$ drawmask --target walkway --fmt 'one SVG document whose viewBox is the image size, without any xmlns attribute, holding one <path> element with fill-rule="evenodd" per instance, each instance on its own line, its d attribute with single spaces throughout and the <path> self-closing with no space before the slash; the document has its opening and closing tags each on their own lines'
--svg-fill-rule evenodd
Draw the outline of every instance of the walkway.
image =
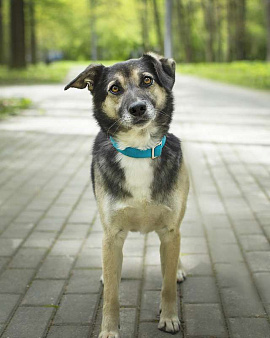
<svg viewBox="0 0 270 338">
<path fill-rule="evenodd" d="M 89 178 L 90 151 L 93 138 L 98 129 L 89 112 L 91 106 L 88 92 L 76 90 L 63 91 L 63 85 L 42 85 L 38 86 L 17 86 L 1 88 L 0 96 L 24 96 L 32 98 L 36 106 L 19 116 L 0 121 L 0 338 L 78 338 L 97 337 L 101 322 L 102 288 L 99 282 L 101 271 L 101 243 L 102 233 Z M 182 259 L 188 272 L 188 278 L 179 288 L 179 310 L 184 330 L 176 337 L 222 337 L 265 338 L 270 336 L 269 318 L 270 314 L 270 207 L 270 94 L 263 93 L 184 76 L 180 76 L 175 87 L 176 109 L 172 131 L 182 138 L 192 182 L 192 187 L 186 216 L 182 228 Z M 157 329 L 158 302 L 161 283 L 159 260 L 159 244 L 157 236 L 151 233 L 147 236 L 133 234 L 127 239 L 124 251 L 123 277 L 120 294 L 121 306 L 121 330 L 123 338 L 157 338 L 169 336 Z"/>
</svg>

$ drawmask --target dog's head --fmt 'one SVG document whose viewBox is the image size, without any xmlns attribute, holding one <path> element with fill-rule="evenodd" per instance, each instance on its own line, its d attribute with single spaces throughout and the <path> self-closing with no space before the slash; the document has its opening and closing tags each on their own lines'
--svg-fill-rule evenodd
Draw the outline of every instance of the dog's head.
<svg viewBox="0 0 270 338">
<path fill-rule="evenodd" d="M 175 80 L 175 64 L 174 60 L 164 58 L 150 53 L 144 55 L 138 59 L 133 59 L 107 67 L 97 64 L 93 64 L 88 67 L 64 88 L 65 90 L 71 87 L 82 89 L 88 87 L 93 96 L 94 110 L 94 115 L 103 131 L 109 135 L 113 136 L 118 132 L 123 132 L 133 129 L 145 129 L 151 126 L 157 130 L 158 128 L 164 135 L 168 130 L 173 108 L 172 88 Z"/>
</svg>

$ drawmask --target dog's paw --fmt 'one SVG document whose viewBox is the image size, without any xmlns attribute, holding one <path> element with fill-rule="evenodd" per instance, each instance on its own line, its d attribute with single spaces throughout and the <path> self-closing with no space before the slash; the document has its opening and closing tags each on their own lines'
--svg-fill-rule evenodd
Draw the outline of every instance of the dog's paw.
<svg viewBox="0 0 270 338">
<path fill-rule="evenodd" d="M 102 331 L 101 333 L 100 331 L 99 338 L 120 338 L 119 332 L 115 331 Z"/>
<path fill-rule="evenodd" d="M 178 269 L 177 274 L 177 283 L 180 283 L 184 281 L 186 277 L 186 273 L 184 269 L 182 268 L 180 269 Z"/>
<path fill-rule="evenodd" d="M 104 285 L 104 281 L 103 274 L 101 274 L 100 281 L 102 285 Z"/>
<path fill-rule="evenodd" d="M 172 333 L 176 333 L 180 331 L 180 321 L 178 317 L 176 316 L 171 317 L 173 318 L 165 318 L 161 316 L 158 326 L 158 329 L 167 332 Z"/>
</svg>

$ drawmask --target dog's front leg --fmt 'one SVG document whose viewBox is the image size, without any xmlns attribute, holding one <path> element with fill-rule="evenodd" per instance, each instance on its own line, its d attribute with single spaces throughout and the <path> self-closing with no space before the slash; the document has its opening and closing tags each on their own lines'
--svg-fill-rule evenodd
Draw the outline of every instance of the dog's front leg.
<svg viewBox="0 0 270 338">
<path fill-rule="evenodd" d="M 171 228 L 158 232 L 161 242 L 160 249 L 161 265 L 162 269 L 163 281 L 161 295 L 161 308 L 160 319 L 159 323 L 158 328 L 167 332 L 175 333 L 180 330 L 180 322 L 178 317 L 177 304 L 177 271 L 180 248 L 180 232 L 178 228 Z"/>
<path fill-rule="evenodd" d="M 119 291 L 119 285 L 121 277 L 122 262 L 123 258 L 122 250 L 125 238 L 126 238 L 127 234 L 126 232 L 120 231 L 115 234 L 107 231 L 104 235 L 103 240 L 103 268 L 104 290 L 104 295 L 103 314 L 101 332 L 98 338 L 119 338 L 119 332 L 118 328 L 119 322 L 119 299 L 118 295 Z"/>
</svg>

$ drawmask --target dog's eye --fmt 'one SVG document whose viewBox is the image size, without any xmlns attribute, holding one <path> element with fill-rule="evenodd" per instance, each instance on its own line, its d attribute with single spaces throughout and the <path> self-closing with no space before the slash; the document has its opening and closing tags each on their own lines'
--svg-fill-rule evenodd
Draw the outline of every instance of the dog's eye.
<svg viewBox="0 0 270 338">
<path fill-rule="evenodd" d="M 120 88 L 116 85 L 112 85 L 109 90 L 112 94 L 118 94 L 120 92 Z"/>
<path fill-rule="evenodd" d="M 144 85 L 148 86 L 152 85 L 153 81 L 153 79 L 151 77 L 147 76 L 145 76 L 143 80 Z"/>
</svg>

